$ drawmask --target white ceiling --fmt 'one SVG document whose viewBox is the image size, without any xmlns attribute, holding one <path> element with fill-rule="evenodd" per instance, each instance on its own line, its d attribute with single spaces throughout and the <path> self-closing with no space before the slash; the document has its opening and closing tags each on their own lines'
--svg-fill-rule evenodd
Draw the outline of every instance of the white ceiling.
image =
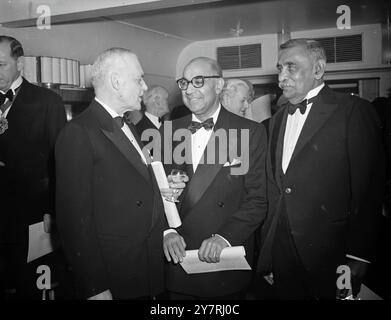
<svg viewBox="0 0 391 320">
<path fill-rule="evenodd" d="M 351 10 L 351 19 L 352 25 L 379 23 L 386 25 L 391 8 L 387 0 L 257 0 L 153 0 L 94 0 L 70 0 L 66 1 L 60 0 L 47 1 L 51 9 L 53 24 L 84 22 L 106 19 L 114 20 L 137 27 L 192 41 L 225 38 L 232 37 L 231 29 L 237 27 L 240 21 L 241 36 L 245 36 L 275 33 L 283 29 L 287 31 L 294 31 L 336 27 L 336 21 L 339 16 L 336 11 L 339 5 L 348 5 Z M 1 0 L 0 5 L 0 22 L 6 27 L 17 27 L 34 26 L 36 22 L 36 7 L 43 1 L 39 0 Z"/>
<path fill-rule="evenodd" d="M 357 25 L 377 23 L 387 23 L 387 11 L 390 7 L 386 1 L 378 0 L 365 0 L 359 1 L 343 0 L 265 0 L 263 1 L 224 1 L 199 5 L 165 9 L 110 17 L 112 19 L 186 39 L 192 41 L 233 37 L 231 29 L 236 28 L 239 22 L 242 30 L 241 36 L 247 36 L 280 32 L 282 28 L 287 31 L 294 31 L 336 27 L 336 20 L 341 15 L 336 12 L 339 5 L 344 4 L 349 6 L 351 10 L 351 22 L 353 26 Z"/>
</svg>

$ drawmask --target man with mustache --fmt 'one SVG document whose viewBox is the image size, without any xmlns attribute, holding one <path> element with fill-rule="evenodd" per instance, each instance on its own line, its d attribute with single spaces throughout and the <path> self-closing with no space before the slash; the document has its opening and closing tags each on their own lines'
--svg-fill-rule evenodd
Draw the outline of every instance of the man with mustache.
<svg viewBox="0 0 391 320">
<path fill-rule="evenodd" d="M 270 122 L 269 153 L 267 161 L 269 212 L 262 234 L 262 246 L 259 259 L 258 272 L 267 276 L 274 289 L 274 299 L 333 299 L 346 297 L 346 287 L 336 280 L 344 274 L 337 274 L 339 265 L 349 266 L 353 296 L 357 295 L 366 271 L 374 257 L 377 222 L 381 209 L 384 171 L 379 122 L 371 105 L 366 101 L 357 97 L 334 92 L 324 83 L 326 60 L 325 52 L 319 42 L 308 39 L 293 39 L 281 45 L 278 59 L 279 85 L 288 103 L 275 114 Z"/>
</svg>

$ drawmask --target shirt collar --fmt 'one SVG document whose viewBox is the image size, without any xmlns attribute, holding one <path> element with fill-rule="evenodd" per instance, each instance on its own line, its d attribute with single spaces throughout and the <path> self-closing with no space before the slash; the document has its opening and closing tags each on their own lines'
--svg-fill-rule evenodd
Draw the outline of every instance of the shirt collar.
<svg viewBox="0 0 391 320">
<path fill-rule="evenodd" d="M 95 99 L 98 103 L 102 105 L 102 106 L 112 117 L 113 118 L 120 116 L 120 115 L 106 104 L 100 100 L 96 97 L 95 98 Z"/>
<path fill-rule="evenodd" d="M 20 74 L 16 80 L 14 80 L 14 81 L 11 85 L 9 89 L 10 91 L 11 89 L 14 95 L 17 93 L 15 92 L 18 87 L 22 84 L 23 80 L 21 75 Z M 0 91 L 4 94 L 7 92 L 4 92 L 1 90 Z"/>
<path fill-rule="evenodd" d="M 318 86 L 310 90 L 307 94 L 304 100 L 306 99 L 308 100 L 313 98 L 317 96 L 321 90 L 325 85 L 324 83 L 323 83 Z"/>
<path fill-rule="evenodd" d="M 219 113 L 221 109 L 221 105 L 219 102 L 219 105 L 217 109 L 213 115 L 211 116 L 213 119 L 213 123 L 216 124 Z M 201 122 L 193 113 L 192 116 L 192 121 L 199 122 Z"/>
<path fill-rule="evenodd" d="M 146 111 L 145 110 L 145 115 L 152 121 L 160 122 L 159 121 L 159 117 L 157 117 L 157 116 L 150 113 Z"/>
</svg>

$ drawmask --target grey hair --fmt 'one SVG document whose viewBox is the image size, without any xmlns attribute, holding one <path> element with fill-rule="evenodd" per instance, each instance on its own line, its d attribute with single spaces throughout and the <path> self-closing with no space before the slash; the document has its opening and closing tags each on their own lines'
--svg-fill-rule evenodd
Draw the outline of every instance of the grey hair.
<svg viewBox="0 0 391 320">
<path fill-rule="evenodd" d="M 247 99 L 248 103 L 250 103 L 253 101 L 255 93 L 254 90 L 253 84 L 249 81 L 245 79 L 228 79 L 225 83 L 223 90 L 223 92 L 231 89 L 232 88 L 236 93 L 238 85 L 239 86 L 242 86 L 246 88 L 248 90 Z"/>
<path fill-rule="evenodd" d="M 135 55 L 133 52 L 127 49 L 114 47 L 116 48 L 111 48 L 104 51 L 98 56 L 92 66 L 91 71 L 91 81 L 94 88 L 100 87 L 103 83 L 104 79 L 108 72 L 113 66 L 113 62 L 118 58 L 123 58 L 130 55 Z"/>
<path fill-rule="evenodd" d="M 163 91 L 167 93 L 167 97 L 169 94 L 168 90 L 164 87 L 160 85 L 154 85 L 150 87 L 149 87 L 147 91 L 144 94 L 144 103 L 148 102 L 149 99 L 155 95 L 155 94 Z"/>
<path fill-rule="evenodd" d="M 280 45 L 280 50 L 296 47 L 303 47 L 307 53 L 315 62 L 321 60 L 327 61 L 327 59 L 325 50 L 319 41 L 311 39 L 303 38 L 299 38 L 297 39 L 292 39 Z"/>
</svg>

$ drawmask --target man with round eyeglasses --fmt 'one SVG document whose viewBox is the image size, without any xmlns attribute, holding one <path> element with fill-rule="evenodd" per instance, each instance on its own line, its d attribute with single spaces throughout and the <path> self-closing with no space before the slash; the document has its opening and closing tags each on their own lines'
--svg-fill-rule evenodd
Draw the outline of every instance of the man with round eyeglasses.
<svg viewBox="0 0 391 320">
<path fill-rule="evenodd" d="M 171 299 L 191 300 L 204 299 L 242 299 L 251 277 L 251 271 L 230 271 L 193 274 L 187 274 L 178 263 L 183 261 L 185 250 L 198 250 L 199 260 L 209 263 L 219 263 L 221 251 L 228 246 L 245 246 L 247 261 L 252 264 L 253 240 L 253 233 L 266 215 L 265 169 L 266 136 L 263 126 L 233 114 L 224 109 L 219 101 L 219 97 L 224 85 L 221 68 L 216 61 L 205 57 L 192 59 L 184 69 L 182 78 L 177 81 L 185 105 L 192 114 L 172 121 L 173 132 L 179 129 L 189 129 L 191 133 L 190 146 L 191 154 L 186 157 L 188 162 L 177 165 L 174 152 L 173 164 L 164 163 L 168 173 L 173 167 L 186 171 L 190 179 L 179 199 L 179 209 L 182 225 L 175 230 L 166 230 L 164 238 L 164 253 L 169 263 L 167 271 L 167 286 Z M 220 154 L 216 153 L 210 162 L 210 145 L 218 133 L 228 133 L 229 129 L 236 134 L 232 141 L 230 136 L 226 145 L 219 139 L 215 140 L 216 151 L 226 147 L 234 141 L 238 142 L 235 149 L 247 146 L 246 152 L 239 153 L 238 158 L 232 158 L 229 153 L 226 159 L 219 159 Z M 239 155 L 242 162 L 248 161 L 248 169 L 240 175 L 233 175 L 230 164 L 240 165 Z M 173 141 L 173 151 L 179 144 L 183 141 Z M 247 134 L 248 139 L 240 139 Z"/>
</svg>

